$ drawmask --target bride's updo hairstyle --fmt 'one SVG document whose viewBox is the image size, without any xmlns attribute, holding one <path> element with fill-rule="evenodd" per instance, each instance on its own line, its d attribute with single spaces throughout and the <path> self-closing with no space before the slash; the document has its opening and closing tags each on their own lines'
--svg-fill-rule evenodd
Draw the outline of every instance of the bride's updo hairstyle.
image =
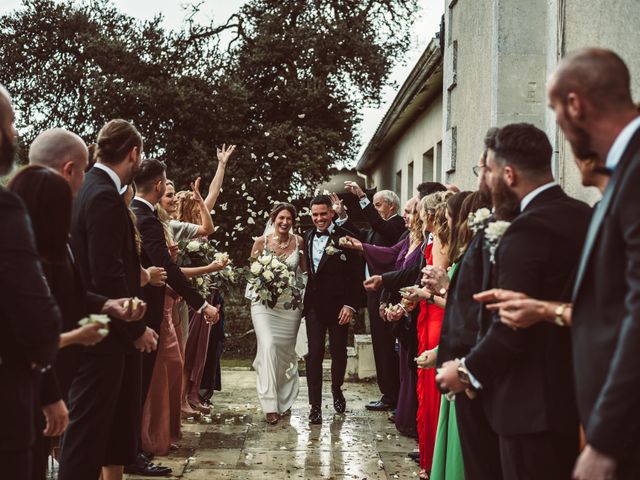
<svg viewBox="0 0 640 480">
<path fill-rule="evenodd" d="M 276 204 L 269 215 L 269 219 L 271 223 L 275 223 L 275 221 L 278 216 L 283 210 L 287 210 L 292 216 L 294 224 L 297 217 L 297 210 L 292 204 L 288 203 L 281 202 Z"/>
<path fill-rule="evenodd" d="M 142 149 L 142 137 L 138 130 L 128 121 L 121 119 L 113 119 L 103 126 L 98 135 L 95 147 L 94 155 L 94 159 L 108 164 L 115 165 L 120 163 L 135 146 L 140 150 Z"/>
</svg>

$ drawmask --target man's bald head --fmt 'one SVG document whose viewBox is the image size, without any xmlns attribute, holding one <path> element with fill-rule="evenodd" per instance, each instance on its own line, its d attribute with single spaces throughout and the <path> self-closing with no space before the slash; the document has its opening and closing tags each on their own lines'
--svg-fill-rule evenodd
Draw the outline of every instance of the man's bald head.
<svg viewBox="0 0 640 480">
<path fill-rule="evenodd" d="M 15 118 L 14 112 L 11 103 L 11 98 L 7 90 L 0 84 L 0 174 L 6 174 L 12 167 L 16 149 L 16 140 L 15 131 L 13 125 Z"/>
<path fill-rule="evenodd" d="M 551 78 L 550 94 L 564 102 L 570 93 L 577 94 L 591 104 L 598 111 L 605 112 L 617 110 L 633 106 L 630 88 L 630 73 L 624 61 L 616 54 L 610 50 L 597 48 L 589 48 L 576 51 L 570 54 L 560 62 Z"/>
<path fill-rule="evenodd" d="M 79 189 L 84 179 L 84 174 L 88 161 L 88 150 L 84 141 L 77 135 L 62 128 L 53 128 L 43 132 L 34 139 L 29 150 L 29 163 L 49 167 L 64 176 L 70 184 L 74 195 Z"/>
</svg>

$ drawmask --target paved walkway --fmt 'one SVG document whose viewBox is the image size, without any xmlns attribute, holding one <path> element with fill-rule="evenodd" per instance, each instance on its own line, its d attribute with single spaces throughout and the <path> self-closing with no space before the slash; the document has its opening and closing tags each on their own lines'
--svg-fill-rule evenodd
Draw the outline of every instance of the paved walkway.
<svg viewBox="0 0 640 480">
<path fill-rule="evenodd" d="M 347 412 L 343 415 L 335 414 L 326 381 L 323 408 L 323 425 L 310 427 L 307 420 L 308 408 L 305 378 L 301 378 L 300 395 L 292 410 L 292 414 L 273 427 L 266 424 L 256 398 L 255 385 L 255 371 L 222 371 L 223 392 L 218 392 L 214 398 L 215 407 L 210 419 L 184 423 L 181 448 L 167 457 L 157 458 L 158 462 L 173 468 L 175 478 L 199 480 L 208 479 L 393 479 L 417 479 L 418 466 L 405 455 L 418 447 L 414 440 L 398 434 L 393 424 L 388 421 L 386 412 L 368 412 L 363 405 L 379 395 L 375 383 L 346 383 L 343 389 L 347 400 Z M 147 477 L 127 476 L 129 480 Z"/>
</svg>

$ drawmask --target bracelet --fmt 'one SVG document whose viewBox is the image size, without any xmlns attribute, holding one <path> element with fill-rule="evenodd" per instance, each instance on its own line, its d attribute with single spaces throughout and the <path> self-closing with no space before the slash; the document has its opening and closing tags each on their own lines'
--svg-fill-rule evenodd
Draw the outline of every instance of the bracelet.
<svg viewBox="0 0 640 480">
<path fill-rule="evenodd" d="M 567 304 L 561 304 L 555 308 L 554 313 L 555 314 L 554 321 L 555 324 L 562 327 L 566 326 L 565 321 L 564 323 L 563 316 L 564 312 L 568 306 Z"/>
<path fill-rule="evenodd" d="M 435 302 L 435 296 L 432 292 L 427 299 L 426 302 L 429 304 L 434 304 Z"/>
</svg>

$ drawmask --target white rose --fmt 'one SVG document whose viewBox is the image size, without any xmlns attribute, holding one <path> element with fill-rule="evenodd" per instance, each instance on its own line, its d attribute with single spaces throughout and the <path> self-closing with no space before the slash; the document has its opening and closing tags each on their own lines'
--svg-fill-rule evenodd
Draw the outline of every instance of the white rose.
<svg viewBox="0 0 640 480">
<path fill-rule="evenodd" d="M 204 279 L 201 277 L 197 277 L 196 282 L 196 283 L 198 286 L 202 286 L 204 283 Z"/>
<path fill-rule="evenodd" d="M 273 280 L 274 276 L 272 272 L 268 270 L 265 270 L 262 275 L 265 280 L 269 281 Z"/>
<path fill-rule="evenodd" d="M 271 262 L 271 267 L 274 269 L 278 268 L 281 264 L 281 263 L 277 258 L 273 258 L 273 260 Z"/>
<path fill-rule="evenodd" d="M 491 214 L 490 210 L 486 208 L 482 208 L 478 210 L 477 210 L 474 215 L 474 221 L 477 222 L 484 222 L 488 220 L 490 218 Z"/>
<path fill-rule="evenodd" d="M 485 234 L 488 239 L 493 240 L 499 240 L 504 234 L 510 225 L 510 222 L 504 221 L 497 221 L 489 224 L 486 229 Z"/>
<path fill-rule="evenodd" d="M 191 241 L 187 244 L 186 248 L 188 252 L 197 252 L 200 248 L 200 243 L 201 242 L 193 240 L 195 241 Z"/>
<path fill-rule="evenodd" d="M 262 265 L 257 261 L 256 261 L 252 263 L 250 270 L 252 274 L 257 276 L 258 275 L 262 272 Z"/>
<path fill-rule="evenodd" d="M 271 257 L 267 255 L 262 255 L 258 260 L 261 264 L 265 266 L 269 264 L 271 261 Z"/>
</svg>

